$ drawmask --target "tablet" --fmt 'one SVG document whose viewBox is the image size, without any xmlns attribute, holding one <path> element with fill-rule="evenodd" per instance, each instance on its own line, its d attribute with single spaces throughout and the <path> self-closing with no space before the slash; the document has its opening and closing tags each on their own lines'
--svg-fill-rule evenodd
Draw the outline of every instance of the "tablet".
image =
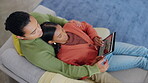
<svg viewBox="0 0 148 83">
<path fill-rule="evenodd" d="M 110 53 L 114 51 L 115 44 L 115 40 L 116 32 L 114 32 L 111 34 L 103 40 L 104 42 L 104 46 L 103 47 L 99 47 L 98 50 L 98 56 L 102 56 L 101 55 L 105 56 Z"/>
</svg>

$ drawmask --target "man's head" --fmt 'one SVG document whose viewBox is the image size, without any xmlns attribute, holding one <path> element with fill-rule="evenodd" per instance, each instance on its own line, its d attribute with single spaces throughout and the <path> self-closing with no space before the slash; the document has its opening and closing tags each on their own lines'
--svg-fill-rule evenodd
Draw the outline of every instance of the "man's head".
<svg viewBox="0 0 148 83">
<path fill-rule="evenodd" d="M 11 31 L 13 34 L 18 35 L 16 36 L 20 39 L 27 39 L 29 40 L 38 38 L 42 36 L 42 31 L 40 25 L 39 25 L 34 17 L 29 15 L 28 13 L 20 11 L 16 11 L 18 12 L 15 12 L 9 15 L 9 16 L 6 20 L 5 25 L 5 29 Z"/>
<path fill-rule="evenodd" d="M 45 42 L 50 43 L 59 43 L 63 44 L 66 43 L 67 39 L 68 41 L 68 36 L 63 28 L 59 25 L 55 23 L 49 22 L 43 22 L 45 23 L 41 24 L 41 27 L 43 31 L 43 36 L 41 37 Z"/>
</svg>

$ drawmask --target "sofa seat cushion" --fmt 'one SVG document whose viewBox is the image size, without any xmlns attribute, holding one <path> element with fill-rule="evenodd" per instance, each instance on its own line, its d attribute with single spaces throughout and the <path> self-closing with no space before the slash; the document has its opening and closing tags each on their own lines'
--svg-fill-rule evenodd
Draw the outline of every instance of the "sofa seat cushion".
<svg viewBox="0 0 148 83">
<path fill-rule="evenodd" d="M 147 71 L 139 68 L 133 68 L 135 69 L 121 70 L 122 71 L 109 72 L 110 74 L 118 79 L 123 83 L 146 83 L 144 82 L 148 83 L 148 81 L 145 81 L 147 76 Z"/>
</svg>

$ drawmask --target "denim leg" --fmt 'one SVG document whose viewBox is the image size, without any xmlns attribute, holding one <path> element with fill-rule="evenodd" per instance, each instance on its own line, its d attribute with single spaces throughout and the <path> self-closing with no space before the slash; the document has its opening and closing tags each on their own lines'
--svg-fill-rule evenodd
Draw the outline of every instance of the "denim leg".
<svg viewBox="0 0 148 83">
<path fill-rule="evenodd" d="M 110 66 L 108 70 L 109 71 L 115 71 L 134 68 L 139 68 L 143 69 L 148 70 L 148 49 L 142 46 L 137 46 L 130 44 L 120 42 L 116 42 L 115 44 L 115 48 L 114 52 L 109 54 L 110 55 L 105 56 L 107 57 L 105 58 L 109 60 L 109 64 Z"/>
<path fill-rule="evenodd" d="M 119 42 L 116 42 L 115 45 L 115 49 L 113 53 L 113 55 L 121 55 L 134 56 L 138 56 L 136 57 L 140 56 L 148 58 L 148 49 L 142 46 L 136 46 L 131 44 Z"/>
<path fill-rule="evenodd" d="M 121 55 L 117 55 L 115 56 L 110 54 L 109 56 L 112 56 L 108 58 L 110 59 L 107 58 L 109 57 L 105 57 L 109 60 L 109 65 L 110 65 L 108 70 L 106 71 L 116 71 L 128 69 L 135 68 L 139 68 L 143 69 L 148 70 L 148 59 L 144 57 L 137 57 L 133 56 Z"/>
</svg>

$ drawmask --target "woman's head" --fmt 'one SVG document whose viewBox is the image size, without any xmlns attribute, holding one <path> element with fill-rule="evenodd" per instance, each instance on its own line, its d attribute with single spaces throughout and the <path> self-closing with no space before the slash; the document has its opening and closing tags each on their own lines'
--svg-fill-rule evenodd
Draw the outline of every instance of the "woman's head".
<svg viewBox="0 0 148 83">
<path fill-rule="evenodd" d="M 43 34 L 41 38 L 46 42 L 51 43 L 59 43 L 63 44 L 66 43 L 67 39 L 68 41 L 68 36 L 63 28 L 59 25 L 55 23 L 51 22 L 43 22 L 45 23 L 41 24 L 41 29 L 42 27 Z"/>
</svg>

